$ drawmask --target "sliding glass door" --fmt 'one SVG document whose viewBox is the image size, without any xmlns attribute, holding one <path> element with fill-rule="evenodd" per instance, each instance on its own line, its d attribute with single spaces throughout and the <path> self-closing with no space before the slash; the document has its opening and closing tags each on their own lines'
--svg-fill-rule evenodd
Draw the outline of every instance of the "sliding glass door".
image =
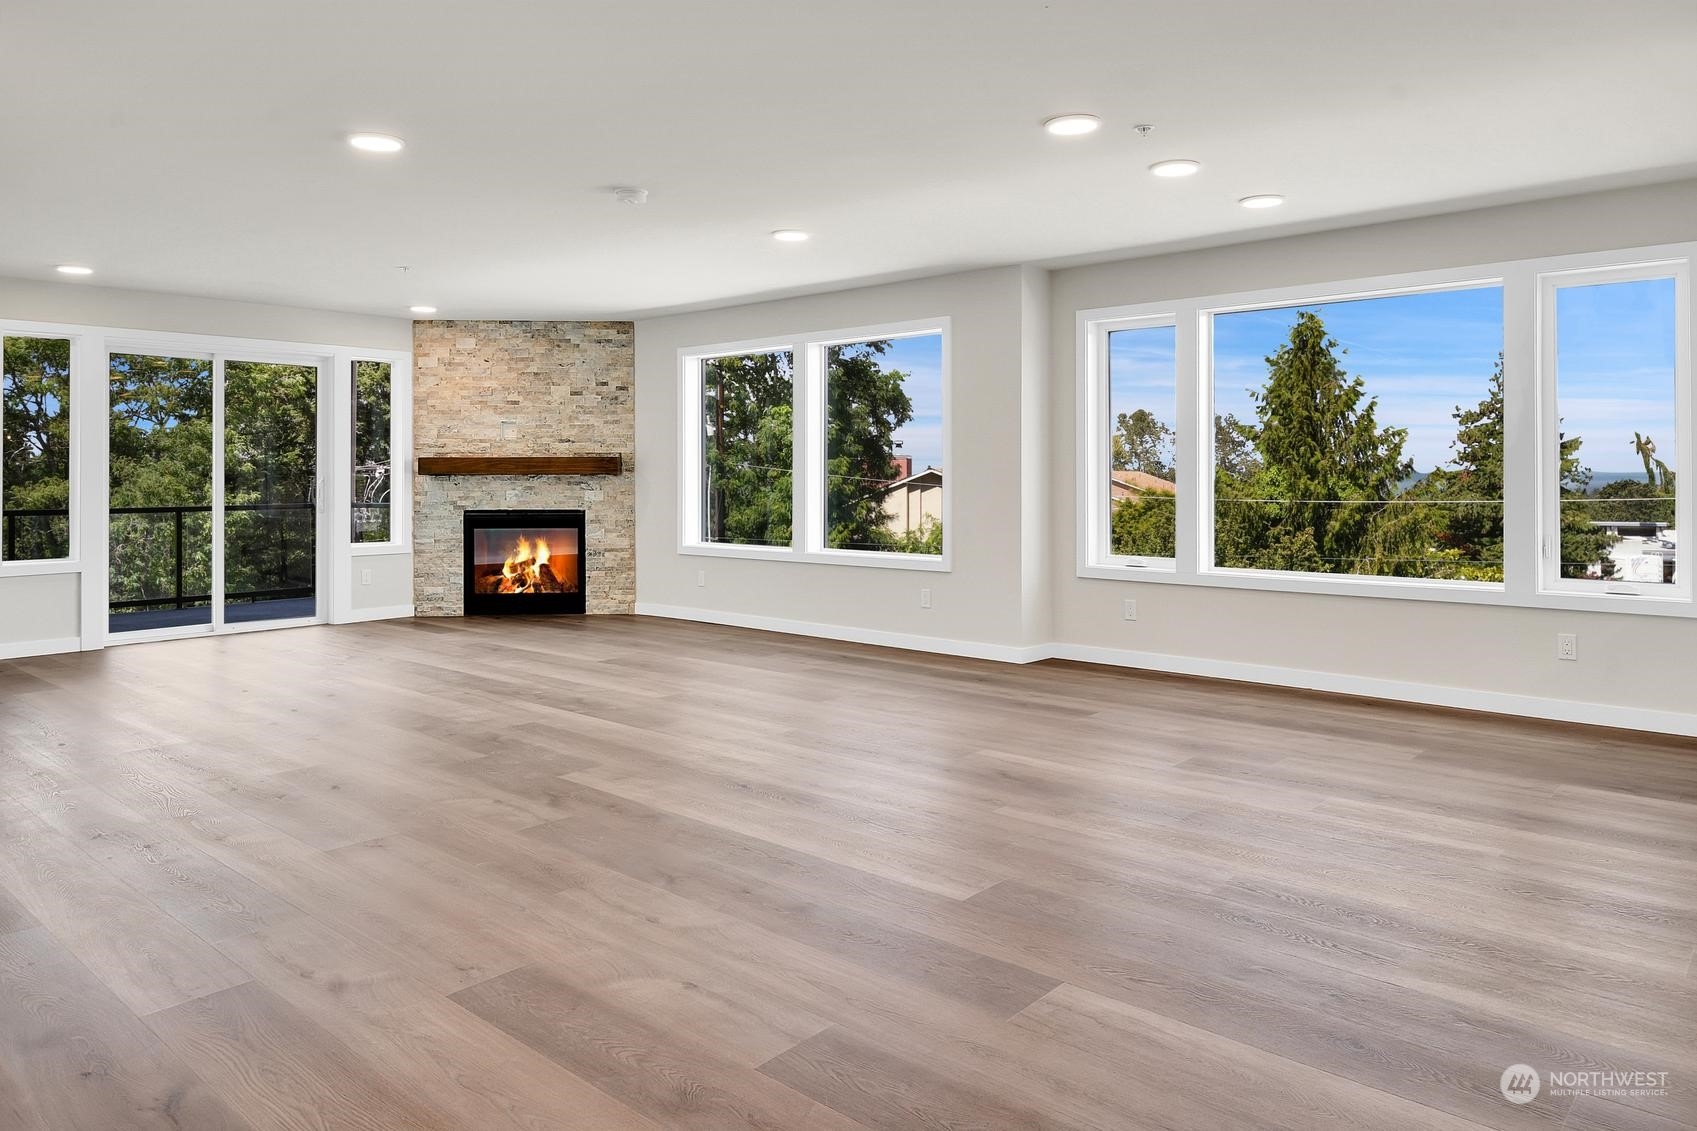
<svg viewBox="0 0 1697 1131">
<path fill-rule="evenodd" d="M 112 634 L 179 634 L 272 622 L 302 622 L 320 618 L 318 450 L 320 366 L 290 362 L 113 352 L 111 356 L 109 630 Z"/>
</svg>

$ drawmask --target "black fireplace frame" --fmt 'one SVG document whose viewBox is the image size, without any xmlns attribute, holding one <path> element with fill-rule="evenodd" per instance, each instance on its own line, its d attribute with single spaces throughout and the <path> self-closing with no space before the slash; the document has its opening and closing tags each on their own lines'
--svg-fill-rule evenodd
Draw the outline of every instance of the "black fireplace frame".
<svg viewBox="0 0 1697 1131">
<path fill-rule="evenodd" d="M 464 562 L 463 574 L 464 612 L 469 615 L 582 614 L 586 612 L 587 551 L 585 513 L 581 510 L 518 510 L 468 510 L 463 512 Z M 476 535 L 479 529 L 537 527 L 553 529 L 575 529 L 578 537 L 576 592 L 563 594 L 478 594 L 474 588 Z"/>
</svg>

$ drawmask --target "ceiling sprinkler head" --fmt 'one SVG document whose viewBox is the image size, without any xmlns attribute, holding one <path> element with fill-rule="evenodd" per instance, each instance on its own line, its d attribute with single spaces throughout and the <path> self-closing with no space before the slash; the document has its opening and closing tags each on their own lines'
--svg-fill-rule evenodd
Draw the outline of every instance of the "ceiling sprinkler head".
<svg viewBox="0 0 1697 1131">
<path fill-rule="evenodd" d="M 630 205 L 638 205 L 645 204 L 648 199 L 648 190 L 637 187 L 621 187 L 614 189 L 612 194 L 619 202 Z"/>
<path fill-rule="evenodd" d="M 1147 138 L 1153 132 L 1155 127 L 1151 124 L 1139 124 L 1132 127 L 1135 133 L 1141 138 Z"/>
</svg>

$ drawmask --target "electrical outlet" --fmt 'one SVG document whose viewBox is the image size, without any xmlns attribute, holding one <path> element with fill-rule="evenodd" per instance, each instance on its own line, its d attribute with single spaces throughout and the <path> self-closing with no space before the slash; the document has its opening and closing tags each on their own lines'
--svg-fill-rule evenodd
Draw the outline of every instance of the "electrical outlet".
<svg viewBox="0 0 1697 1131">
<path fill-rule="evenodd" d="M 705 570 L 698 570 L 696 577 L 696 587 L 705 587 L 707 583 L 707 578 Z"/>
<path fill-rule="evenodd" d="M 1137 601 L 1134 599 L 1124 599 L 1122 614 L 1125 621 L 1137 621 Z"/>
<path fill-rule="evenodd" d="M 932 592 L 930 588 L 921 588 L 920 593 L 920 607 L 927 609 L 932 608 Z"/>
<path fill-rule="evenodd" d="M 1557 660 L 1572 661 L 1577 661 L 1577 639 L 1575 634 L 1564 633 L 1557 636 Z"/>
<path fill-rule="evenodd" d="M 369 568 L 361 569 L 360 580 L 362 586 L 369 586 L 372 582 L 372 572 Z"/>
</svg>

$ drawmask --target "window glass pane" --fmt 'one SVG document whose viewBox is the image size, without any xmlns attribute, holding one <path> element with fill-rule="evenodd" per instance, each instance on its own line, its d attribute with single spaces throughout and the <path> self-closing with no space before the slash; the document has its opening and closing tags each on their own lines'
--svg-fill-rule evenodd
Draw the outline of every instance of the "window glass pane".
<svg viewBox="0 0 1697 1131">
<path fill-rule="evenodd" d="M 1480 287 L 1221 314 L 1213 318 L 1215 506 L 1214 561 L 1218 567 L 1485 582 L 1502 581 L 1503 504 L 1502 288 Z"/>
<path fill-rule="evenodd" d="M 0 382 L 0 542 L 0 560 L 11 561 L 69 558 L 70 408 L 70 341 L 63 339 L 5 337 Z"/>
<path fill-rule="evenodd" d="M 355 361 L 353 365 L 354 427 L 353 451 L 352 518 L 351 538 L 353 542 L 384 543 L 392 540 L 391 505 L 392 470 L 391 451 L 391 365 L 387 362 Z"/>
<path fill-rule="evenodd" d="M 317 452 L 318 366 L 229 360 L 224 365 L 224 617 L 228 624 L 316 616 Z"/>
<path fill-rule="evenodd" d="M 111 354 L 109 628 L 114 632 L 211 623 L 211 521 L 213 414 L 212 362 L 208 359 L 126 354 Z"/>
<path fill-rule="evenodd" d="M 1676 290 L 1673 278 L 1564 287 L 1556 290 L 1556 367 L 1559 465 L 1545 472 L 1556 476 L 1560 511 L 1559 577 L 1618 588 L 1624 585 L 1652 589 L 1675 582 L 1675 469 L 1678 465 L 1675 402 Z"/>
<path fill-rule="evenodd" d="M 826 547 L 838 549 L 941 555 L 943 543 L 943 498 L 942 337 L 940 333 L 831 346 L 826 349 Z"/>
<path fill-rule="evenodd" d="M 702 362 L 703 491 L 701 540 L 706 543 L 789 547 L 791 543 L 793 494 L 793 356 L 788 350 L 708 359 Z"/>
<path fill-rule="evenodd" d="M 1176 502 L 1176 328 L 1170 325 L 1129 328 L 1108 333 L 1109 395 L 1109 512 L 1110 550 L 1112 554 L 1169 560 L 1174 557 Z"/>
</svg>

